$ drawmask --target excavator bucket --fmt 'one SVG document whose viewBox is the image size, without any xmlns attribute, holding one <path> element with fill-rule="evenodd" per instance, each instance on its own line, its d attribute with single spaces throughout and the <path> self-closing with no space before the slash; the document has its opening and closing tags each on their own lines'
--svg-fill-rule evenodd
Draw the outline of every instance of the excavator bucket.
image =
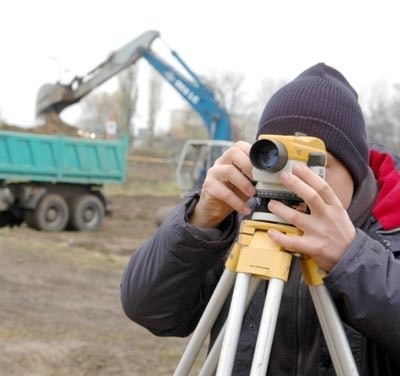
<svg viewBox="0 0 400 376">
<path fill-rule="evenodd" d="M 141 51 L 150 49 L 152 42 L 161 34 L 157 31 L 151 30 L 145 32 L 135 39 L 121 48 L 111 53 L 107 59 L 82 77 L 76 77 L 68 84 L 54 83 L 56 84 L 45 84 L 39 89 L 36 102 L 36 116 L 42 116 L 50 112 L 54 112 L 58 114 L 65 108 L 77 102 L 83 97 L 88 94 L 103 83 L 129 66 L 135 63 L 141 56 Z"/>
</svg>

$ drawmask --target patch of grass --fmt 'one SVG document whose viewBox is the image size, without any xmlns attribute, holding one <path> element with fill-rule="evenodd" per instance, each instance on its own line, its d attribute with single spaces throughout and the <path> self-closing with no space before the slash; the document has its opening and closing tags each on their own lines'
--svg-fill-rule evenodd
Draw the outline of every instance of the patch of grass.
<svg viewBox="0 0 400 376">
<path fill-rule="evenodd" d="M 177 182 L 175 174 L 176 166 L 174 163 L 162 162 L 153 162 L 151 158 L 147 160 L 128 160 L 126 181 L 121 184 L 109 184 L 104 187 L 104 192 L 109 195 L 124 195 L 128 196 L 141 195 L 164 196 L 180 196 L 180 189 Z"/>
</svg>

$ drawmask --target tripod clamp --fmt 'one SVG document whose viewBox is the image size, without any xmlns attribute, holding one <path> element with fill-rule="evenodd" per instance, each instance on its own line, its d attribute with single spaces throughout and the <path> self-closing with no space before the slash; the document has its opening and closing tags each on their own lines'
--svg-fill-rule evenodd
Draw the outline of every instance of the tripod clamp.
<svg viewBox="0 0 400 376">
<path fill-rule="evenodd" d="M 237 241 L 232 248 L 225 265 L 230 271 L 241 272 L 251 274 L 257 278 L 266 279 L 277 278 L 286 282 L 289 278 L 289 274 L 292 257 L 294 255 L 300 258 L 301 266 L 306 284 L 315 286 L 323 284 L 323 278 L 327 273 L 311 258 L 286 249 L 271 240 L 268 235 L 268 230 L 275 229 L 290 236 L 301 236 L 302 232 L 294 226 L 274 223 L 250 220 L 245 220 L 241 222 Z"/>
</svg>

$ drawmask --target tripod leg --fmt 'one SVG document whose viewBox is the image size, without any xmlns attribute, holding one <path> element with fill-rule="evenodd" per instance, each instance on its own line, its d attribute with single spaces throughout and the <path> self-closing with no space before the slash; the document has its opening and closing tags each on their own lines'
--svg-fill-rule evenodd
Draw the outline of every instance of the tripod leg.
<svg viewBox="0 0 400 376">
<path fill-rule="evenodd" d="M 224 336 L 226 329 L 226 322 L 223 327 L 222 327 L 218 336 L 214 343 L 212 348 L 208 355 L 206 360 L 198 376 L 208 376 L 214 374 L 218 364 L 218 361 L 222 346 Z M 249 291 L 246 302 L 246 310 L 252 300 L 261 280 L 258 278 L 252 278 L 250 284 Z"/>
<path fill-rule="evenodd" d="M 248 293 L 251 275 L 246 273 L 238 273 L 236 279 L 235 285 L 228 317 L 226 331 L 224 338 L 217 370 L 217 376 L 222 376 L 231 375 L 234 361 L 236 355 L 236 351 L 246 304 L 246 297 Z"/>
<path fill-rule="evenodd" d="M 181 376 L 188 375 L 199 352 L 214 322 L 234 283 L 236 275 L 236 272 L 230 270 L 225 268 L 224 272 L 221 277 L 207 306 L 195 330 L 175 371 L 174 376 Z"/>
<path fill-rule="evenodd" d="M 328 348 L 337 376 L 343 376 L 358 375 L 358 371 L 341 321 L 335 306 L 330 295 L 325 285 L 313 286 L 309 285 L 309 289 L 319 320 Z"/>
<path fill-rule="evenodd" d="M 260 325 L 253 361 L 250 376 L 264 376 L 267 370 L 276 324 L 285 281 L 274 278 L 269 281 L 268 289 L 264 305 L 263 313 Z"/>
</svg>

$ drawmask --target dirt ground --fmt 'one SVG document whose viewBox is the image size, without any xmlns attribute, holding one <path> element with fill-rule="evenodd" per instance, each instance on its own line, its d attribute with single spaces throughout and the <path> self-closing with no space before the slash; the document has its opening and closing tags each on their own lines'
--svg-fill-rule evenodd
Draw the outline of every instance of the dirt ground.
<svg viewBox="0 0 400 376">
<path fill-rule="evenodd" d="M 24 227 L 0 229 L 0 375 L 20 376 L 123 375 L 171 375 L 175 368 L 187 344 L 188 339 L 155 337 L 146 330 L 127 319 L 121 308 L 119 297 L 119 284 L 129 256 L 156 228 L 154 215 L 159 208 L 179 201 L 178 197 L 164 196 L 119 196 L 112 196 L 113 215 L 105 219 L 102 230 L 94 233 L 76 232 L 46 233 Z"/>
</svg>

